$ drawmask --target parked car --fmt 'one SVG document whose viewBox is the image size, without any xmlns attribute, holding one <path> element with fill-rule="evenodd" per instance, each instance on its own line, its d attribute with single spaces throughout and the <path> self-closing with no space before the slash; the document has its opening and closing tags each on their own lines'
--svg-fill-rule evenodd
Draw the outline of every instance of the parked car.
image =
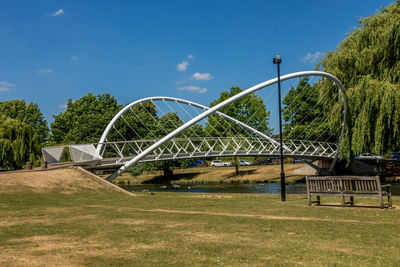
<svg viewBox="0 0 400 267">
<path fill-rule="evenodd" d="M 360 159 L 384 159 L 384 157 L 383 156 L 379 156 L 369 153 L 364 153 L 360 154 L 357 158 Z"/>
<path fill-rule="evenodd" d="M 208 166 L 207 162 L 203 160 L 197 160 L 193 162 L 188 165 L 188 167 L 204 167 Z"/>
<path fill-rule="evenodd" d="M 265 165 L 272 164 L 272 158 L 268 158 L 266 159 L 262 159 L 255 162 L 254 164 L 261 165 Z"/>
<path fill-rule="evenodd" d="M 218 167 L 223 166 L 232 166 L 232 163 L 230 162 L 225 162 L 221 160 L 213 160 L 210 165 L 210 166 L 214 166 Z"/>
<path fill-rule="evenodd" d="M 293 158 L 291 161 L 291 163 L 296 164 L 296 163 L 300 163 L 311 162 L 311 160 L 305 159 Z"/>
<path fill-rule="evenodd" d="M 397 159 L 400 159 L 400 152 L 396 152 L 392 153 L 391 159 L 392 158 Z"/>
<path fill-rule="evenodd" d="M 280 158 L 278 157 L 273 157 L 275 158 L 270 158 L 272 162 L 272 164 L 279 164 L 280 162 Z"/>
<path fill-rule="evenodd" d="M 245 159 L 239 159 L 239 165 L 246 166 L 252 165 L 253 163 Z"/>
</svg>

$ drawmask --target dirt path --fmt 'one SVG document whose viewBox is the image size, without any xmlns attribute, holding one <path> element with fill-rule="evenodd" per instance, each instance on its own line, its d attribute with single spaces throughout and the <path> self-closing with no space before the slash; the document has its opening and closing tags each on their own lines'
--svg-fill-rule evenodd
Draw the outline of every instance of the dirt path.
<svg viewBox="0 0 400 267">
<path fill-rule="evenodd" d="M 122 210 L 134 210 L 148 212 L 170 213 L 183 214 L 190 214 L 213 215 L 219 216 L 238 217 L 243 217 L 256 218 L 270 220 L 284 220 L 307 221 L 321 221 L 334 222 L 355 223 L 376 224 L 376 222 L 372 222 L 356 220 L 342 219 L 323 218 L 307 217 L 298 217 L 286 216 L 264 215 L 247 214 L 225 213 L 215 212 L 193 211 L 176 210 L 164 209 L 150 209 L 128 208 Z"/>
</svg>

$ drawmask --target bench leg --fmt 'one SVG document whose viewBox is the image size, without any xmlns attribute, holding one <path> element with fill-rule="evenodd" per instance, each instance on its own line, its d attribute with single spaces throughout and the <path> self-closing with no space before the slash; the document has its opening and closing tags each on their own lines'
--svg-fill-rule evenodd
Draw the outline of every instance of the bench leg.
<svg viewBox="0 0 400 267">
<path fill-rule="evenodd" d="M 354 198 L 355 197 L 351 196 L 350 197 L 351 206 L 354 206 Z"/>
<path fill-rule="evenodd" d="M 311 196 L 312 195 L 308 194 L 308 206 L 311 206 Z"/>
<path fill-rule="evenodd" d="M 345 205 L 345 197 L 343 193 L 341 196 L 341 198 L 342 204 L 341 202 L 343 208 Z"/>
<path fill-rule="evenodd" d="M 320 205 L 321 204 L 320 200 L 320 196 L 317 196 L 317 205 Z"/>
<path fill-rule="evenodd" d="M 381 192 L 379 195 L 380 204 L 380 208 L 383 209 L 384 207 L 383 202 L 383 198 Z"/>
<path fill-rule="evenodd" d="M 389 193 L 388 196 L 389 207 L 392 207 L 392 202 L 391 193 Z"/>
</svg>

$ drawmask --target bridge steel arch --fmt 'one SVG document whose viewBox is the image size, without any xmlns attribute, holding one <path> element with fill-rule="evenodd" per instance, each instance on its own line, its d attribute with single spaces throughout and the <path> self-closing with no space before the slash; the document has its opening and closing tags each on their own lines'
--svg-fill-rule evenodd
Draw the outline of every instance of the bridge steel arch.
<svg viewBox="0 0 400 267">
<path fill-rule="evenodd" d="M 260 83 L 241 92 L 222 102 L 211 108 L 206 107 L 202 105 L 193 102 L 175 98 L 163 97 L 153 97 L 141 99 L 130 104 L 125 107 L 111 120 L 100 139 L 97 151 L 100 152 L 108 134 L 111 130 L 115 122 L 127 111 L 132 107 L 144 101 L 159 100 L 163 100 L 176 101 L 180 103 L 188 104 L 205 110 L 205 111 L 174 130 L 159 140 L 142 152 L 127 162 L 107 178 L 107 180 L 111 181 L 129 168 L 129 167 L 138 162 L 144 157 L 176 136 L 198 122 L 211 115 L 216 113 L 225 118 L 240 124 L 244 127 L 263 137 L 271 140 L 271 142 L 277 143 L 276 141 L 262 133 L 243 123 L 218 111 L 228 105 L 248 95 L 278 82 L 278 78 L 274 78 L 267 81 Z M 303 71 L 284 75 L 280 77 L 281 82 L 295 78 L 307 76 L 318 76 L 329 79 L 339 86 L 339 90 L 342 96 L 343 106 L 343 114 L 342 127 L 336 150 L 330 168 L 331 172 L 336 164 L 343 136 L 345 132 L 347 115 L 348 110 L 347 99 L 345 88 L 339 79 L 329 73 L 318 71 Z"/>
<path fill-rule="evenodd" d="M 175 102 L 193 106 L 202 109 L 206 111 L 210 109 L 209 107 L 190 101 L 178 98 L 172 97 L 159 96 L 155 97 L 151 97 L 143 98 L 131 103 L 126 106 L 120 111 L 114 117 L 110 122 L 103 133 L 101 137 L 98 145 L 96 149 L 99 155 L 108 135 L 112 129 L 113 125 L 118 121 L 121 116 L 135 106 L 139 105 L 142 103 L 150 101 L 154 101 L 158 100 Z M 259 131 L 248 125 L 225 114 L 218 111 L 214 112 L 224 118 L 235 123 L 268 140 L 272 143 L 279 147 L 280 146 L 279 142 Z M 284 145 L 284 149 L 290 151 L 290 149 Z"/>
</svg>

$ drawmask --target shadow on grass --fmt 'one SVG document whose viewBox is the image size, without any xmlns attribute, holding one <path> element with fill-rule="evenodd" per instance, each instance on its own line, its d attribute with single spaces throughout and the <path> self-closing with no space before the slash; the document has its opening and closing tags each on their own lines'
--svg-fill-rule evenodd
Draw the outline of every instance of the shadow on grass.
<svg viewBox="0 0 400 267">
<path fill-rule="evenodd" d="M 232 174 L 224 176 L 229 179 L 230 178 L 235 178 L 240 176 L 249 175 L 250 175 L 256 172 L 256 170 L 254 169 L 250 170 L 239 170 L 239 174 L 236 174 L 234 171 Z"/>
<path fill-rule="evenodd" d="M 182 179 L 189 180 L 193 179 L 197 176 L 201 174 L 200 172 L 197 172 L 193 173 L 186 173 L 174 174 L 172 178 L 167 178 L 162 175 L 154 176 L 153 178 L 142 182 L 144 184 L 167 184 L 171 182 L 172 181 L 180 180 Z"/>
<path fill-rule="evenodd" d="M 381 209 L 380 206 L 364 205 L 353 205 L 355 206 L 348 205 L 348 204 L 343 207 L 341 204 L 322 204 L 318 205 L 312 205 L 315 207 L 328 207 L 345 208 L 357 208 L 374 209 Z M 387 205 L 382 208 L 383 209 L 393 209 L 396 207 L 388 207 Z"/>
</svg>

